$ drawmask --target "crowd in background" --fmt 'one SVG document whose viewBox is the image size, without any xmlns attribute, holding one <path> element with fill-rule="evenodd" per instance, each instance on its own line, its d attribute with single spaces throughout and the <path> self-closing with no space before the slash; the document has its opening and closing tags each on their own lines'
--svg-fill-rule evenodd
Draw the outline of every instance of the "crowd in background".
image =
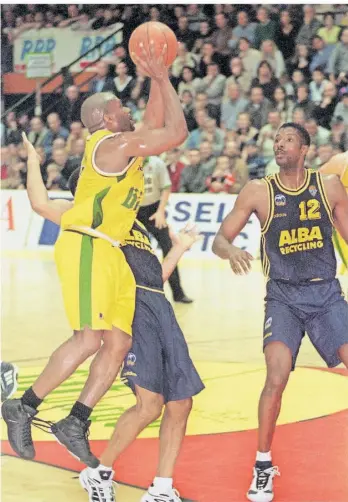
<svg viewBox="0 0 348 502">
<path fill-rule="evenodd" d="M 124 23 L 123 42 L 105 59 L 96 63 L 96 76 L 90 81 L 88 94 L 104 91 L 114 92 L 131 111 L 137 121 L 141 121 L 149 93 L 149 81 L 134 66 L 127 52 L 129 36 L 140 23 L 150 20 L 165 22 L 173 29 L 180 43 L 177 57 L 170 70 L 170 78 L 180 97 L 190 133 L 184 145 L 163 155 L 171 178 L 173 191 L 191 193 L 214 192 L 238 193 L 248 179 L 259 178 L 278 170 L 273 154 L 273 142 L 277 128 L 287 120 L 304 125 L 313 140 L 306 161 L 308 167 L 317 168 L 337 153 L 348 150 L 348 10 L 347 6 L 313 5 L 264 6 L 248 5 L 191 5 L 185 6 L 103 6 L 50 5 L 8 6 L 3 12 L 2 35 L 2 59 L 10 66 L 12 45 L 17 35 L 27 29 L 49 27 L 102 30 L 119 22 Z M 21 189 L 26 187 L 26 153 L 21 140 L 21 132 L 25 131 L 40 155 L 42 173 L 48 189 L 66 190 L 68 177 L 81 162 L 87 132 L 80 123 L 80 109 L 85 96 L 76 85 L 68 85 L 63 98 L 47 114 L 44 107 L 42 118 L 9 112 L 1 125 L 1 176 L 3 188 Z"/>
</svg>

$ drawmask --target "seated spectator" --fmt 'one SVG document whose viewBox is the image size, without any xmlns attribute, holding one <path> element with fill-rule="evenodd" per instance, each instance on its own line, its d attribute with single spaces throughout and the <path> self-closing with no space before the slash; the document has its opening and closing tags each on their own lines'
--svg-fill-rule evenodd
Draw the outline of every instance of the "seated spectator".
<svg viewBox="0 0 348 502">
<path fill-rule="evenodd" d="M 187 90 L 182 93 L 181 97 L 181 101 L 183 110 L 185 116 L 187 127 L 189 131 L 190 132 L 196 128 L 197 124 L 195 120 L 195 111 L 193 103 L 193 96 L 191 92 Z"/>
<path fill-rule="evenodd" d="M 329 129 L 330 125 L 330 122 L 337 104 L 338 103 L 337 90 L 336 86 L 332 82 L 328 82 L 325 86 L 321 103 L 314 108 L 313 113 L 313 117 L 317 119 L 319 125 Z"/>
<path fill-rule="evenodd" d="M 293 57 L 287 61 L 287 71 L 291 76 L 296 70 L 300 70 L 302 72 L 306 79 L 310 79 L 310 72 L 309 67 L 311 59 L 309 51 L 309 46 L 301 44 L 296 46 L 296 51 Z"/>
<path fill-rule="evenodd" d="M 272 100 L 274 104 L 274 108 L 280 113 L 281 118 L 281 122 L 286 122 L 291 121 L 292 112 L 294 107 L 292 100 L 288 97 L 284 87 L 280 86 L 277 86 L 274 91 Z"/>
<path fill-rule="evenodd" d="M 299 107 L 303 109 L 307 118 L 312 117 L 315 106 L 311 101 L 309 98 L 309 89 L 307 84 L 303 83 L 298 86 L 296 90 L 295 103 L 295 107 Z"/>
<path fill-rule="evenodd" d="M 288 98 L 293 98 L 294 94 L 294 87 L 292 81 L 289 77 L 287 73 L 285 73 L 279 78 L 279 82 L 280 84 L 284 89 L 286 93 Z"/>
<path fill-rule="evenodd" d="M 246 11 L 243 10 L 237 13 L 237 26 L 232 29 L 232 35 L 228 43 L 229 49 L 235 50 L 238 46 L 239 42 L 242 37 L 247 39 L 252 45 L 255 37 L 255 31 L 257 24 L 253 22 L 249 22 L 249 17 Z"/>
<path fill-rule="evenodd" d="M 334 149 L 332 144 L 322 144 L 324 145 L 320 145 L 317 149 L 318 161 L 319 167 L 323 166 L 325 164 L 332 158 Z"/>
<path fill-rule="evenodd" d="M 334 116 L 331 121 L 331 132 L 332 136 L 331 138 L 331 142 L 334 148 L 338 148 L 344 152 L 348 150 L 348 129 L 344 122 L 343 118 L 339 116 Z"/>
<path fill-rule="evenodd" d="M 206 16 L 203 12 L 201 7 L 197 4 L 189 4 L 186 11 L 186 15 L 188 19 L 189 27 L 190 30 L 195 33 L 199 32 L 200 28 L 200 24 L 205 21 L 206 21 L 207 17 Z"/>
<path fill-rule="evenodd" d="M 204 171 L 201 170 L 200 165 L 200 154 L 198 149 L 190 149 L 187 154 L 188 165 L 182 170 L 180 179 L 179 192 L 184 193 L 202 193 L 207 190 L 206 183 L 206 177 Z"/>
<path fill-rule="evenodd" d="M 19 145 L 22 141 L 22 132 L 18 124 L 15 113 L 14 112 L 10 112 L 6 117 L 5 122 L 6 120 L 5 135 L 5 144 L 8 145 L 12 144 L 17 145 Z"/>
<path fill-rule="evenodd" d="M 304 126 L 307 119 L 306 116 L 304 109 L 300 107 L 294 107 L 292 115 L 292 122 L 296 123 L 302 126 Z"/>
<path fill-rule="evenodd" d="M 60 116 L 63 117 L 63 126 L 69 128 L 71 123 L 74 122 L 79 121 L 81 116 L 81 108 L 83 100 L 84 99 L 80 96 L 80 92 L 77 86 L 73 85 L 67 88 L 65 95 L 62 100 L 59 104 Z"/>
<path fill-rule="evenodd" d="M 328 71 L 330 75 L 330 80 L 334 83 L 339 86 L 348 85 L 348 27 L 343 29 L 340 37 L 340 41 L 335 47 L 331 54 L 329 61 L 328 67 Z"/>
<path fill-rule="evenodd" d="M 193 48 L 195 41 L 196 37 L 194 33 L 189 29 L 189 24 L 187 16 L 183 15 L 178 20 L 178 27 L 175 33 L 178 41 L 180 42 L 179 47 L 184 44 L 187 49 L 187 52 L 190 52 Z M 180 69 L 179 74 L 182 73 Z"/>
<path fill-rule="evenodd" d="M 251 82 L 252 78 L 256 77 L 257 71 L 258 66 L 261 61 L 261 54 L 259 50 L 252 48 L 248 39 L 242 36 L 239 42 L 239 56 L 242 61 L 243 66 L 244 70 L 248 76 L 249 81 Z M 250 87 L 249 85 L 248 91 Z"/>
<path fill-rule="evenodd" d="M 257 145 L 261 154 L 264 158 L 267 163 L 274 158 L 274 154 L 273 149 L 274 141 L 277 131 L 281 124 L 281 117 L 279 111 L 270 111 L 268 114 L 268 123 L 264 126 L 260 130 L 257 142 Z"/>
<path fill-rule="evenodd" d="M 313 54 L 312 56 L 312 60 L 309 66 L 309 69 L 312 74 L 317 67 L 322 67 L 325 73 L 327 72 L 327 67 L 329 60 L 331 54 L 334 47 L 326 44 L 322 38 L 317 35 L 313 37 L 312 44 L 312 50 Z"/>
<path fill-rule="evenodd" d="M 212 30 L 210 24 L 208 20 L 205 20 L 200 22 L 199 30 L 196 36 L 197 37 L 194 44 L 192 51 L 192 53 L 197 54 L 199 54 L 203 47 L 204 43 L 210 41 Z M 201 73 L 204 75 L 205 71 Z"/>
<path fill-rule="evenodd" d="M 341 29 L 339 25 L 335 25 L 334 15 L 328 12 L 324 17 L 324 27 L 318 28 L 317 35 L 322 38 L 327 45 L 335 45 L 338 41 Z"/>
<path fill-rule="evenodd" d="M 137 102 L 139 98 L 144 98 L 147 100 L 149 96 L 150 88 L 150 79 L 144 75 L 139 67 L 136 67 L 136 75 L 134 79 L 134 83 L 133 88 L 131 94 L 131 98 L 133 102 Z"/>
<path fill-rule="evenodd" d="M 182 73 L 184 67 L 189 67 L 195 69 L 197 65 L 197 61 L 195 56 L 190 52 L 188 52 L 187 48 L 185 43 L 179 43 L 178 49 L 177 56 L 173 63 L 171 67 L 171 72 L 174 78 L 178 79 Z"/>
<path fill-rule="evenodd" d="M 260 7 L 257 11 L 257 19 L 260 23 L 256 26 L 255 33 L 254 46 L 258 49 L 260 48 L 263 41 L 266 40 L 275 40 L 276 33 L 277 27 L 276 23 L 270 19 L 268 9 L 264 7 Z"/>
<path fill-rule="evenodd" d="M 230 160 L 227 156 L 223 155 L 217 158 L 216 166 L 213 173 L 207 177 L 206 181 L 206 185 L 209 192 L 214 193 L 219 193 L 223 192 L 230 193 L 231 187 L 236 182 L 235 178 L 232 174 L 230 168 Z"/>
<path fill-rule="evenodd" d="M 246 107 L 246 111 L 250 114 L 251 125 L 257 129 L 261 129 L 267 122 L 268 114 L 272 106 L 270 101 L 264 96 L 263 89 L 261 86 L 255 86 L 251 88 L 250 95 L 249 105 Z"/>
<path fill-rule="evenodd" d="M 318 125 L 317 121 L 314 119 L 310 119 L 306 121 L 305 126 L 306 129 L 311 138 L 311 143 L 312 143 L 317 147 L 326 144 L 330 141 L 331 132 L 328 130 Z"/>
<path fill-rule="evenodd" d="M 52 159 L 47 168 L 47 175 L 46 188 L 50 190 L 68 190 L 67 183 L 68 177 L 64 177 L 63 173 L 66 168 L 68 157 L 67 153 L 65 149 L 58 148 L 54 148 L 52 152 Z"/>
<path fill-rule="evenodd" d="M 256 139 L 258 135 L 259 130 L 251 125 L 251 118 L 249 113 L 243 112 L 238 115 L 237 122 L 237 129 L 235 139 L 240 150 L 244 149 L 244 146 L 248 141 Z"/>
<path fill-rule="evenodd" d="M 295 50 L 295 39 L 297 31 L 295 25 L 291 16 L 289 10 L 282 10 L 280 16 L 280 23 L 278 24 L 275 36 L 275 42 L 277 46 L 282 53 L 284 60 L 289 59 L 294 54 Z"/>
<path fill-rule="evenodd" d="M 310 94 L 310 98 L 313 103 L 317 105 L 321 102 L 326 85 L 328 82 L 325 77 L 322 67 L 317 67 L 313 72 L 312 76 L 312 80 L 309 85 Z"/>
<path fill-rule="evenodd" d="M 191 68 L 187 66 L 186 65 L 183 69 L 181 76 L 181 81 L 178 86 L 178 91 L 179 97 L 181 97 L 183 92 L 186 91 L 190 91 L 193 96 L 195 96 L 196 92 L 197 84 L 199 83 L 199 79 L 196 76 L 194 69 Z"/>
<path fill-rule="evenodd" d="M 295 98 L 296 93 L 297 89 L 300 85 L 304 85 L 306 84 L 306 80 L 302 71 L 300 70 L 295 70 L 292 75 L 292 84 L 294 91 L 294 93 L 293 97 Z"/>
<path fill-rule="evenodd" d="M 208 65 L 214 63 L 221 64 L 221 58 L 217 51 L 213 43 L 209 40 L 204 42 L 201 51 L 201 57 L 200 61 L 198 65 L 198 72 L 201 77 L 205 76 L 207 72 Z"/>
<path fill-rule="evenodd" d="M 305 168 L 316 169 L 318 168 L 319 164 L 317 154 L 317 149 L 316 145 L 312 143 L 309 148 L 305 159 Z"/>
<path fill-rule="evenodd" d="M 195 112 L 199 111 L 200 110 L 204 110 L 207 115 L 212 118 L 216 119 L 218 124 L 218 122 L 220 117 L 220 110 L 215 107 L 215 106 L 208 103 L 208 97 L 206 93 L 204 92 L 197 92 L 193 105 L 194 105 Z"/>
<path fill-rule="evenodd" d="M 348 87 L 341 89 L 340 94 L 339 92 L 340 100 L 337 104 L 334 110 L 334 115 L 333 113 L 334 118 L 338 117 L 342 117 L 344 125 L 348 127 Z"/>
<path fill-rule="evenodd" d="M 116 75 L 117 75 L 114 79 L 115 93 L 116 97 L 122 101 L 125 105 L 131 99 L 131 95 L 133 87 L 135 83 L 133 77 L 127 74 L 129 70 L 125 62 L 119 62 L 116 67 Z"/>
<path fill-rule="evenodd" d="M 28 134 L 28 138 L 31 143 L 36 147 L 41 146 L 44 141 L 46 135 L 48 131 L 40 117 L 35 117 L 31 119 L 30 124 L 30 129 Z"/>
<path fill-rule="evenodd" d="M 219 67 L 216 63 L 212 63 L 208 65 L 207 71 L 207 75 L 197 83 L 197 91 L 204 92 L 208 95 L 208 103 L 216 108 L 217 112 L 220 111 L 220 107 L 224 91 L 225 81 L 226 83 L 226 77 L 220 73 Z"/>
<path fill-rule="evenodd" d="M 213 155 L 216 156 L 220 155 L 224 148 L 224 144 L 225 134 L 223 130 L 217 127 L 216 120 L 212 118 L 208 118 L 205 122 L 203 127 L 203 131 L 201 137 L 201 141 L 207 141 L 212 144 Z"/>
<path fill-rule="evenodd" d="M 60 118 L 57 113 L 52 113 L 47 116 L 47 121 L 49 129 L 44 139 L 43 140 L 42 145 L 44 148 L 47 155 L 51 155 L 53 143 L 55 139 L 60 137 L 67 141 L 69 135 L 69 131 L 64 127 L 62 127 Z"/>
<path fill-rule="evenodd" d="M 229 55 L 229 46 L 228 44 L 232 34 L 232 30 L 229 24 L 228 16 L 224 13 L 220 13 L 215 16 L 215 22 L 217 29 L 213 33 L 211 39 L 219 54 L 227 56 Z"/>
<path fill-rule="evenodd" d="M 195 116 L 195 120 L 198 127 L 192 131 L 189 135 L 186 141 L 185 148 L 192 150 L 199 150 L 199 147 L 202 141 L 202 135 L 203 135 L 208 118 L 207 112 L 203 109 L 199 109 L 201 110 L 196 110 Z"/>
<path fill-rule="evenodd" d="M 245 143 L 242 153 L 242 158 L 246 163 L 248 169 L 248 173 L 249 179 L 262 179 L 265 175 L 266 162 L 261 154 L 256 142 L 253 138 Z"/>
<path fill-rule="evenodd" d="M 257 77 L 253 79 L 251 83 L 251 87 L 258 87 L 262 88 L 264 96 L 270 101 L 272 101 L 274 92 L 277 86 L 279 86 L 279 80 L 275 77 L 274 72 L 269 62 L 264 60 L 260 64 L 257 71 Z"/>
<path fill-rule="evenodd" d="M 19 128 L 21 131 L 26 133 L 27 135 L 29 132 L 30 128 L 30 124 L 28 114 L 24 113 L 19 115 L 17 120 Z"/>
<path fill-rule="evenodd" d="M 71 25 L 71 29 L 75 31 L 85 31 L 91 29 L 93 24 L 95 20 L 94 18 L 90 19 L 88 12 L 82 10 L 76 21 L 72 24 Z"/>
<path fill-rule="evenodd" d="M 317 32 L 321 26 L 321 24 L 315 17 L 316 14 L 314 5 L 304 5 L 303 7 L 304 19 L 303 23 L 296 38 L 296 45 L 303 45 L 310 46 L 311 41 L 313 37 Z"/>
<path fill-rule="evenodd" d="M 285 71 L 285 65 L 283 56 L 275 44 L 272 40 L 264 40 L 261 45 L 261 56 L 262 62 L 265 61 L 269 63 L 274 73 L 275 77 L 279 78 Z"/>
<path fill-rule="evenodd" d="M 20 189 L 25 189 L 27 185 L 27 151 L 22 142 L 17 148 L 17 158 L 13 161 L 12 167 L 15 173 L 13 178 L 19 180 L 19 184 L 17 188 Z"/>
<path fill-rule="evenodd" d="M 40 166 L 41 174 L 43 178 L 44 182 L 46 182 L 47 176 L 47 168 L 49 164 L 44 148 L 41 146 L 36 146 L 36 148 L 35 149 L 39 157 L 40 162 Z"/>
<path fill-rule="evenodd" d="M 233 57 L 230 62 L 231 76 L 227 78 L 225 85 L 224 98 L 228 99 L 228 89 L 231 84 L 238 84 L 240 88 L 242 96 L 246 96 L 247 95 L 251 85 L 251 81 L 250 74 L 245 71 L 243 63 L 240 57 Z"/>
<path fill-rule="evenodd" d="M 166 153 L 166 163 L 169 175 L 171 182 L 172 192 L 178 192 L 179 190 L 181 174 L 184 168 L 185 168 L 185 164 L 181 161 L 180 162 L 181 150 L 178 148 L 174 148 L 176 149 L 171 150 Z"/>
<path fill-rule="evenodd" d="M 241 89 L 238 84 L 232 83 L 228 85 L 228 100 L 224 101 L 221 105 L 221 128 L 224 130 L 235 130 L 237 127 L 237 118 L 239 114 L 244 111 L 249 103 L 247 99 L 242 96 Z"/>
<path fill-rule="evenodd" d="M 80 14 L 78 5 L 74 4 L 72 4 L 68 6 L 68 18 L 61 21 L 58 26 L 59 28 L 63 28 L 71 25 L 77 21 L 79 20 Z M 42 15 L 42 22 L 43 20 L 43 13 L 39 12 L 38 11 L 35 15 L 35 21 L 40 21 L 37 19 L 37 15 L 40 14 Z"/>
<path fill-rule="evenodd" d="M 91 94 L 99 92 L 110 92 L 115 93 L 115 87 L 113 79 L 110 75 L 110 65 L 103 61 L 99 61 L 96 65 L 96 75 L 89 83 L 89 93 Z"/>
<path fill-rule="evenodd" d="M 75 146 L 76 142 L 77 141 L 81 139 L 85 142 L 89 134 L 88 130 L 87 129 L 83 127 L 82 123 L 79 121 L 75 121 L 70 124 L 70 133 L 67 140 L 66 148 L 69 155 L 75 150 Z"/>
<path fill-rule="evenodd" d="M 199 149 L 200 153 L 201 169 L 205 172 L 206 176 L 211 175 L 215 168 L 216 162 L 216 157 L 213 156 L 212 145 L 209 141 L 202 141 L 202 142 Z"/>
</svg>

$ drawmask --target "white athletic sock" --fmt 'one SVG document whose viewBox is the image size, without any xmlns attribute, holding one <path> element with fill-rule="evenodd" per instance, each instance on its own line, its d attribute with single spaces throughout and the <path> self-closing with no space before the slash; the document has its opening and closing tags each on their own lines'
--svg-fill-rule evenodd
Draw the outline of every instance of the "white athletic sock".
<svg viewBox="0 0 348 502">
<path fill-rule="evenodd" d="M 265 461 L 272 462 L 271 451 L 267 452 L 261 452 L 257 451 L 256 457 L 256 461 L 260 461 L 265 462 Z"/>
<path fill-rule="evenodd" d="M 173 483 L 173 479 L 171 478 L 155 477 L 153 483 L 156 492 L 161 493 L 166 493 L 172 490 Z"/>
</svg>

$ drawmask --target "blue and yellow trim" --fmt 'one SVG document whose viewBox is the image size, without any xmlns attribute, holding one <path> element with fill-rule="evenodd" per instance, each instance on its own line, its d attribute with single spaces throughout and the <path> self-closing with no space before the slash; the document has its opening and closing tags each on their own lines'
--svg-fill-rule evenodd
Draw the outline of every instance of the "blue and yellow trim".
<svg viewBox="0 0 348 502">
<path fill-rule="evenodd" d="M 261 229 L 261 233 L 264 234 L 268 231 L 269 227 L 274 215 L 274 192 L 270 179 L 273 178 L 273 174 L 272 176 L 264 178 L 263 179 L 263 180 L 266 184 L 267 188 L 268 200 L 268 214 L 266 220 L 263 225 Z"/>
<path fill-rule="evenodd" d="M 307 169 L 306 171 L 304 183 L 298 188 L 296 189 L 291 189 L 284 186 L 281 181 L 278 173 L 272 176 L 279 190 L 286 194 L 291 195 L 297 195 L 303 193 L 308 187 L 310 183 L 311 178 L 311 174 L 315 171 Z"/>
<path fill-rule="evenodd" d="M 321 173 L 316 171 L 316 175 L 317 183 L 322 200 L 326 211 L 332 225 L 334 225 L 334 220 L 331 207 L 330 206 L 325 190 Z"/>
</svg>

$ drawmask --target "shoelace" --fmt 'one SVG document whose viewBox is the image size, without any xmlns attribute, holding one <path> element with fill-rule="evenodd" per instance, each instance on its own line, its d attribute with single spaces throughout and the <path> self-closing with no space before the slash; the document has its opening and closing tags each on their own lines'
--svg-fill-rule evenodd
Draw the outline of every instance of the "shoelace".
<svg viewBox="0 0 348 502">
<path fill-rule="evenodd" d="M 257 475 L 256 486 L 258 490 L 263 490 L 267 485 L 270 476 L 280 475 L 279 471 L 277 466 L 274 466 L 270 468 L 265 470 L 259 469 L 257 469 Z"/>
<path fill-rule="evenodd" d="M 23 431 L 23 442 L 24 446 L 28 446 L 32 444 L 31 425 L 43 431 L 44 432 L 51 433 L 50 428 L 52 424 L 52 422 L 46 421 L 34 416 L 35 417 L 29 417 L 27 422 L 25 424 Z"/>
</svg>

